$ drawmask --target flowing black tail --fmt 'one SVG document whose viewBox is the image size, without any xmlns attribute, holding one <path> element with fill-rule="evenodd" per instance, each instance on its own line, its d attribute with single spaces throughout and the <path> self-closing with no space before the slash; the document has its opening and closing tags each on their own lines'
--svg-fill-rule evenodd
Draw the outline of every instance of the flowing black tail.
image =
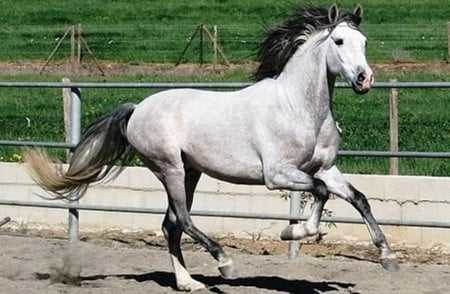
<svg viewBox="0 0 450 294">
<path fill-rule="evenodd" d="M 35 149 L 28 149 L 25 153 L 25 160 L 28 164 L 29 170 L 33 180 L 37 183 L 45 190 L 49 192 L 57 199 L 75 200 L 82 197 L 90 183 L 114 178 L 121 172 L 123 168 L 132 158 L 133 153 L 127 139 L 126 132 L 128 121 L 135 108 L 135 104 L 124 104 L 113 112 L 100 118 L 89 126 L 75 150 L 72 157 L 67 171 L 64 170 L 61 164 L 53 165 L 51 160 L 44 151 Z"/>
</svg>

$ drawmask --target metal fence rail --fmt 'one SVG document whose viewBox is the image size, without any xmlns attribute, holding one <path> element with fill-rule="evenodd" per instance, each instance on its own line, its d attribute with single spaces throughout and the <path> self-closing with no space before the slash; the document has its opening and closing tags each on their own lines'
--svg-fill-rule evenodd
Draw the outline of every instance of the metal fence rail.
<svg viewBox="0 0 450 294">
<path fill-rule="evenodd" d="M 253 83 L 235 82 L 229 82 L 185 83 L 177 83 L 166 82 L 156 83 L 138 83 L 102 82 L 71 82 L 67 83 L 59 82 L 0 82 L 0 87 L 5 88 L 106 88 L 104 89 L 113 88 L 136 89 L 148 88 L 159 89 L 188 88 L 201 89 L 238 89 L 250 86 Z M 371 88 L 385 88 L 383 89 L 396 88 L 425 89 L 446 89 L 450 88 L 450 82 L 376 82 Z M 337 82 L 335 85 L 336 88 L 350 88 L 349 84 L 342 82 Z"/>
<path fill-rule="evenodd" d="M 349 157 L 387 157 L 410 158 L 450 158 L 450 152 L 427 152 L 405 151 L 394 152 L 386 151 L 362 151 L 346 150 L 342 150 L 338 152 L 338 156 Z M 76 147 L 76 144 L 70 144 L 62 142 L 55 142 L 33 141 L 28 141 L 0 140 L 0 146 L 34 147 L 59 148 L 72 149 Z"/>
<path fill-rule="evenodd" d="M 91 211 L 112 212 L 128 213 L 151 214 L 166 214 L 166 209 L 136 207 L 118 206 L 94 205 L 89 205 L 66 203 L 36 202 L 0 200 L 0 205 L 27 207 L 32 207 L 56 209 L 67 209 Z M 293 215 L 289 214 L 258 213 L 244 212 L 209 211 L 201 210 L 192 210 L 190 214 L 194 216 L 251 219 L 278 220 L 297 220 L 304 221 L 308 219 L 308 216 L 297 214 Z M 400 226 L 421 227 L 450 228 L 450 222 L 440 222 L 424 220 L 405 220 L 383 219 L 378 219 L 377 223 L 384 225 Z M 354 224 L 365 224 L 361 218 L 343 217 L 331 217 L 323 216 L 321 219 L 322 222 L 328 222 Z"/>
</svg>

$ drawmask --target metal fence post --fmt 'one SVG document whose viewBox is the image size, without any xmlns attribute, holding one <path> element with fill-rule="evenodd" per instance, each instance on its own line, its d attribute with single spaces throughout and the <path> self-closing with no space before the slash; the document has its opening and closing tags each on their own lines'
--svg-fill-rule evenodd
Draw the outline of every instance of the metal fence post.
<svg viewBox="0 0 450 294">
<path fill-rule="evenodd" d="M 71 92 L 70 123 L 71 126 L 70 131 L 70 143 L 75 146 L 80 141 L 81 131 L 81 92 L 79 88 L 71 88 Z M 77 209 L 69 209 L 69 215 L 68 222 L 69 220 L 68 237 L 70 243 L 74 243 L 78 242 L 79 228 L 79 214 Z M 78 199 L 72 203 L 78 204 Z M 73 197 L 77 197 L 79 195 L 73 195 Z"/>
<path fill-rule="evenodd" d="M 292 191 L 289 193 L 290 197 L 290 204 L 289 217 L 292 218 L 297 218 L 301 215 L 302 197 L 301 192 L 295 191 L 296 192 Z M 288 257 L 289 259 L 293 259 L 297 257 L 299 253 L 300 247 L 300 242 L 298 241 L 289 241 L 288 246 Z M 299 222 L 296 220 L 292 220 L 292 219 L 288 222 L 292 225 L 292 224 L 296 224 Z"/>
</svg>

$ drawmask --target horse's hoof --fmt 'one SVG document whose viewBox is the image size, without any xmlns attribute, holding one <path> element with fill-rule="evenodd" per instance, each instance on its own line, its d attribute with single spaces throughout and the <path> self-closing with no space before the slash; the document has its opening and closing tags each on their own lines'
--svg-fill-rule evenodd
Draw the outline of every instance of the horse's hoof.
<svg viewBox="0 0 450 294">
<path fill-rule="evenodd" d="M 381 264 L 384 269 L 391 272 L 395 272 L 399 271 L 399 264 L 397 260 L 393 258 L 383 258 L 379 261 L 381 261 Z"/>
<path fill-rule="evenodd" d="M 286 241 L 293 240 L 293 226 L 291 225 L 289 225 L 281 232 L 280 237 L 281 240 Z"/>
<path fill-rule="evenodd" d="M 235 279 L 239 277 L 239 273 L 236 268 L 235 268 L 232 266 L 222 266 L 224 267 L 219 267 L 219 271 L 220 271 L 222 277 L 226 279 Z"/>
<path fill-rule="evenodd" d="M 202 290 L 207 288 L 206 287 L 203 283 L 193 280 L 192 280 L 188 283 L 176 285 L 180 291 L 190 292 Z"/>
<path fill-rule="evenodd" d="M 228 261 L 224 262 L 221 263 L 218 268 L 220 272 L 222 277 L 226 279 L 235 279 L 239 277 L 239 273 L 235 267 L 234 268 L 233 262 L 230 258 Z"/>
<path fill-rule="evenodd" d="M 289 225 L 284 229 L 283 230 L 280 235 L 280 239 L 284 241 L 299 240 L 309 236 L 315 235 L 308 233 L 308 232 L 303 224 L 297 224 L 295 225 Z"/>
</svg>

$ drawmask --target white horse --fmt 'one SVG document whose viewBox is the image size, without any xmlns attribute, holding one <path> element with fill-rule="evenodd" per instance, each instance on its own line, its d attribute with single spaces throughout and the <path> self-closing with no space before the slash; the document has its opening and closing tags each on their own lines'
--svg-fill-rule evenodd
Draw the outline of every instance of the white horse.
<svg viewBox="0 0 450 294">
<path fill-rule="evenodd" d="M 384 268 L 394 271 L 398 269 L 396 258 L 372 214 L 366 197 L 349 183 L 335 165 L 340 138 L 331 109 L 335 78 L 340 75 L 351 84 L 356 93 L 366 93 L 373 83 L 373 73 L 365 58 L 366 39 L 358 28 L 362 15 L 362 8 L 358 5 L 353 13 L 340 13 L 334 4 L 329 10 L 315 7 L 298 8 L 286 22 L 268 32 L 259 52 L 261 63 L 254 76 L 256 83 L 239 91 L 229 92 L 216 92 L 187 89 L 168 90 L 150 96 L 137 105 L 126 104 L 92 124 L 75 150 L 67 172 L 52 164 L 44 152 L 28 150 L 27 158 L 34 180 L 58 198 L 81 197 L 89 184 L 117 174 L 109 172 L 115 166 L 123 166 L 131 154 L 137 154 L 162 183 L 167 191 L 169 205 L 162 227 L 169 249 L 178 288 L 187 291 L 205 288 L 204 284 L 193 279 L 186 269 L 180 246 L 180 239 L 183 232 L 202 244 L 219 263 L 218 267 L 223 277 L 232 278 L 238 276 L 231 257 L 225 254 L 221 246 L 197 228 L 190 217 L 194 191 L 202 173 L 231 183 L 264 185 L 269 189 L 284 189 L 292 191 L 308 191 L 314 194 L 316 201 L 311 215 L 305 223 L 288 226 L 281 234 L 282 240 L 294 240 L 317 234 L 323 207 L 331 193 L 351 203 L 362 215 L 375 245 L 380 249 L 380 259 Z"/>
</svg>

